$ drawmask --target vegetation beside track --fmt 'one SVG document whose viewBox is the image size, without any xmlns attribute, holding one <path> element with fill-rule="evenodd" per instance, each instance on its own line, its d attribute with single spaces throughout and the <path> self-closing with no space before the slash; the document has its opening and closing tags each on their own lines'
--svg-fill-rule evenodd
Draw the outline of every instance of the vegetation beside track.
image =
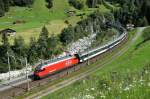
<svg viewBox="0 0 150 99">
<path fill-rule="evenodd" d="M 40 91 L 44 90 L 48 88 L 48 86 L 51 86 L 63 81 L 73 77 L 81 74 L 82 73 L 86 72 L 86 71 L 91 69 L 92 68 L 96 67 L 97 65 L 96 64 L 102 65 L 102 67 L 104 62 L 105 64 L 107 60 L 108 63 L 108 60 L 114 59 L 111 57 L 118 52 L 120 50 L 124 48 L 128 45 L 129 42 L 126 43 L 120 47 L 115 49 L 114 51 L 110 53 L 106 53 L 105 55 L 106 56 L 100 59 L 100 60 L 95 63 L 95 66 L 94 64 L 92 65 L 86 66 L 83 68 L 82 68 L 78 71 L 72 73 L 68 75 L 63 78 L 60 78 L 60 79 L 53 82 L 51 82 L 43 86 L 40 86 L 31 90 L 29 91 L 31 92 L 25 93 L 25 94 L 18 97 L 18 99 L 25 98 L 23 97 L 31 96 L 39 92 Z M 129 35 L 130 37 L 129 38 L 131 39 L 133 35 Z M 136 31 L 135 29 L 134 31 Z"/>
<path fill-rule="evenodd" d="M 92 64 L 94 65 L 90 65 L 83 67 L 85 68 L 79 68 L 81 69 L 77 71 L 65 76 L 62 78 L 56 80 L 52 82 L 48 81 L 50 82 L 46 84 L 32 89 L 28 92 L 23 94 L 23 95 L 18 96 L 20 97 L 16 97 L 14 98 L 20 99 L 30 96 L 31 96 L 41 91 L 46 89 L 50 86 L 56 85 L 56 84 L 68 79 L 73 77 L 76 76 L 80 75 L 82 73 L 86 72 L 88 70 L 93 69 L 91 68 L 98 66 L 96 65 Z M 126 43 L 124 44 L 126 45 L 121 45 L 121 47 L 116 48 L 110 53 L 111 52 L 106 53 L 104 57 L 103 57 L 98 61 L 94 64 L 97 64 L 103 65 L 103 64 L 107 62 L 105 61 L 111 60 L 113 55 L 117 53 L 118 51 L 122 49 L 126 46 L 127 46 L 129 42 L 128 42 Z M 130 37 L 129 37 L 130 39 L 132 38 Z M 130 36 L 132 36 L 131 34 Z"/>
<path fill-rule="evenodd" d="M 135 49 L 137 44 L 138 44 L 143 41 L 143 40 L 142 36 L 140 36 L 127 52 L 115 60 L 111 63 L 105 66 L 100 70 L 99 70 L 88 77 L 82 80 L 78 81 L 71 85 L 60 90 L 56 91 L 56 92 L 42 98 L 43 99 L 51 99 L 51 97 L 54 99 L 58 99 L 62 97 L 64 97 L 64 99 L 72 99 L 89 98 L 94 99 L 94 97 L 99 99 L 100 98 L 104 98 L 108 99 L 117 97 L 125 99 L 126 98 L 133 98 L 131 99 L 143 98 L 147 99 L 149 98 L 150 78 L 150 52 L 149 53 L 150 47 L 150 41 L 148 41 L 142 45 L 139 49 Z"/>
</svg>

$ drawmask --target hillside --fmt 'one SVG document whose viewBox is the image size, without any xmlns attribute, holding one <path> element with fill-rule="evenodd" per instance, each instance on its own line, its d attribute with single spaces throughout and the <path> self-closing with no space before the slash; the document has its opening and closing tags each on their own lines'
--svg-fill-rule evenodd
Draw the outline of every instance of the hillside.
<svg viewBox="0 0 150 99">
<path fill-rule="evenodd" d="M 73 25 L 74 25 L 80 20 L 81 20 L 80 16 L 74 16 L 68 17 L 67 11 L 71 10 L 75 10 L 77 13 L 77 15 L 84 13 L 85 13 L 85 16 L 88 15 L 94 11 L 98 9 L 103 12 L 108 12 L 109 10 L 104 5 L 100 5 L 99 8 L 88 8 L 86 5 L 85 0 L 84 1 L 85 8 L 81 10 L 78 10 L 69 5 L 68 0 L 64 0 L 62 4 L 62 0 L 54 0 L 53 2 L 53 6 L 50 10 L 46 7 L 46 3 L 45 0 L 35 0 L 35 1 L 31 7 L 32 8 L 24 7 L 20 7 L 14 6 L 16 7 L 11 7 L 9 12 L 7 12 L 5 16 L 1 17 L 0 18 L 0 30 L 7 28 L 9 28 L 13 29 L 17 31 L 17 33 L 15 37 L 23 36 L 24 39 L 27 44 L 29 43 L 30 37 L 33 37 L 38 38 L 40 31 L 41 33 L 41 29 L 45 24 L 48 29 L 50 33 L 49 35 L 54 34 L 59 34 L 63 28 L 67 27 L 67 25 L 64 20 L 68 20 L 69 23 Z M 15 24 L 12 23 L 16 22 L 18 21 L 23 21 L 23 23 Z M 12 42 L 13 44 L 14 37 L 10 37 L 11 44 Z"/>
<path fill-rule="evenodd" d="M 19 30 L 31 28 L 39 26 L 41 24 L 45 24 L 45 23 L 50 21 L 51 20 L 58 19 L 62 19 L 66 17 L 64 10 L 67 9 L 68 9 L 69 5 L 68 6 L 67 0 L 64 1 L 64 3 L 60 4 L 60 0 L 55 0 L 54 2 L 54 6 L 50 11 L 46 8 L 46 4 L 45 0 L 35 0 L 35 1 L 31 8 L 25 7 L 11 7 L 9 12 L 7 13 L 6 14 L 4 17 L 0 18 L 2 26 L 0 28 L 4 28 L 9 25 L 14 29 L 18 30 L 19 28 Z M 22 26 L 18 25 L 19 26 L 12 25 L 12 21 L 13 22 L 17 20 L 23 20 L 27 22 Z"/>
<path fill-rule="evenodd" d="M 0 29 L 11 28 L 16 30 L 17 32 L 17 37 L 21 35 L 22 36 L 24 36 L 25 41 L 29 42 L 30 37 L 32 37 L 32 36 L 37 38 L 39 33 L 40 33 L 42 27 L 45 25 L 50 29 L 50 33 L 54 33 L 55 34 L 60 33 L 60 31 L 67 25 L 64 23 L 64 19 L 68 16 L 65 13 L 65 9 L 68 9 L 69 7 L 67 0 L 64 1 L 64 3 L 61 3 L 61 0 L 54 0 L 54 7 L 50 10 L 47 9 L 45 5 L 46 5 L 45 0 L 35 0 L 35 1 L 32 7 L 31 8 L 23 7 L 11 7 L 10 10 L 4 17 L 0 17 L 1 24 Z M 16 21 L 25 21 L 25 23 L 18 24 L 14 24 L 12 23 Z M 56 29 L 53 28 L 55 27 Z"/>
<path fill-rule="evenodd" d="M 63 99 L 68 99 L 72 98 L 79 99 L 84 97 L 87 98 L 94 99 L 94 98 L 98 99 L 102 98 L 111 99 L 118 97 L 122 99 L 131 98 L 133 99 L 142 98 L 148 99 L 150 90 L 148 90 L 150 87 L 149 80 L 150 82 L 150 64 L 150 51 L 149 53 L 150 47 L 150 40 L 145 43 L 143 43 L 139 49 L 136 49 L 137 44 L 138 44 L 143 41 L 143 38 L 141 34 L 141 36 L 137 38 L 135 43 L 131 46 L 129 50 L 121 56 L 109 64 L 106 65 L 101 69 L 86 78 L 82 80 L 78 81 L 71 85 L 42 98 L 43 99 L 47 99 L 51 97 L 53 97 L 53 99 L 57 99 L 63 96 L 65 98 Z M 138 33 L 135 30 L 131 35 L 137 35 L 134 33 Z M 95 63 L 95 65 L 97 64 L 99 63 Z"/>
</svg>

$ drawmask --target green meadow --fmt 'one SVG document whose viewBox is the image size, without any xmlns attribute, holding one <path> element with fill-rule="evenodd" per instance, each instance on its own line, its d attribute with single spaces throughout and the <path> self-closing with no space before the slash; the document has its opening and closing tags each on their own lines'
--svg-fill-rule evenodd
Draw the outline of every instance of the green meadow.
<svg viewBox="0 0 150 99">
<path fill-rule="evenodd" d="M 141 35 L 136 41 L 136 43 L 132 44 L 128 51 L 116 59 L 112 62 L 106 65 L 101 69 L 96 71 L 96 72 L 85 78 L 76 82 L 73 84 L 57 91 L 56 92 L 42 98 L 43 99 L 59 99 L 63 96 L 63 99 L 117 99 L 115 98 L 122 99 L 149 99 L 150 95 L 150 46 L 150 41 L 148 41 L 144 43 L 138 48 L 136 48 L 137 44 L 138 44 L 143 41 L 143 39 Z M 132 35 L 132 36 L 137 32 L 133 31 L 130 35 Z"/>
<path fill-rule="evenodd" d="M 86 16 L 95 11 L 99 9 L 102 13 L 105 12 L 109 12 L 110 10 L 103 5 L 99 5 L 99 8 L 89 8 L 85 5 L 83 9 L 82 10 L 78 10 L 69 5 L 68 0 L 63 0 L 63 3 L 62 0 L 53 0 L 53 7 L 50 9 L 46 8 L 46 4 L 45 0 L 35 0 L 34 4 L 30 7 L 11 7 L 9 12 L 6 13 L 4 17 L 0 17 L 0 30 L 7 29 L 5 28 L 10 28 L 16 30 L 17 32 L 16 36 L 14 37 L 11 37 L 9 38 L 12 45 L 15 37 L 24 36 L 23 37 L 28 45 L 29 42 L 31 37 L 35 37 L 37 39 L 41 30 L 42 26 L 46 26 L 49 32 L 49 35 L 54 34 L 56 35 L 61 33 L 62 29 L 66 28 L 69 25 L 65 23 L 66 19 L 69 23 L 69 24 L 74 25 L 81 20 L 80 14 L 84 14 L 83 18 L 86 18 Z M 67 11 L 69 11 L 70 10 L 75 10 L 77 15 L 68 17 Z M 13 24 L 13 22 L 17 22 L 15 21 L 23 21 L 23 23 Z"/>
</svg>

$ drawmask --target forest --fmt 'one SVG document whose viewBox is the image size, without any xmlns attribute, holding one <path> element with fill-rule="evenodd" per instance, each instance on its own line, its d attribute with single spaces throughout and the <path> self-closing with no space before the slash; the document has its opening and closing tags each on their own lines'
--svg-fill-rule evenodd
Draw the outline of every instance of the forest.
<svg viewBox="0 0 150 99">
<path fill-rule="evenodd" d="M 149 15 L 150 7 L 150 1 L 148 0 L 86 0 L 86 3 L 89 8 L 96 8 L 98 4 L 102 4 L 107 1 L 108 2 L 109 2 L 115 5 L 115 4 L 119 4 L 120 9 L 118 10 L 112 10 L 112 12 L 114 15 L 116 20 L 120 21 L 122 24 L 126 25 L 127 23 L 131 23 L 136 25 L 137 26 L 141 26 L 148 25 L 150 22 L 150 18 L 149 20 L 150 14 Z M 70 4 L 74 6 L 74 7 L 78 9 L 82 9 L 84 5 L 83 6 L 83 1 L 81 0 L 69 0 Z"/>
<path fill-rule="evenodd" d="M 144 26 L 149 24 L 150 22 L 150 17 L 149 19 L 150 15 L 149 13 L 150 7 L 150 1 L 148 0 L 106 0 L 113 3 L 117 3 L 121 5 L 120 6 L 121 8 L 117 11 L 111 11 L 113 12 L 116 19 L 117 20 L 119 20 L 122 24 L 126 25 L 124 24 L 131 23 L 136 25 L 134 26 Z"/>
</svg>

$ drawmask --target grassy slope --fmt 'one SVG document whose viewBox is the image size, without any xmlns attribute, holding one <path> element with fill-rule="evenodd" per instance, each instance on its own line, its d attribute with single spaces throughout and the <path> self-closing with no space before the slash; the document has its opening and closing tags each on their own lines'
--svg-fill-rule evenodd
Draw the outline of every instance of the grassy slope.
<svg viewBox="0 0 150 99">
<path fill-rule="evenodd" d="M 7 28 L 11 28 L 16 30 L 17 32 L 17 33 L 16 37 L 21 36 L 23 36 L 25 40 L 26 43 L 28 44 L 30 37 L 33 37 L 38 38 L 38 36 L 41 30 L 42 26 L 46 25 L 51 35 L 52 34 L 56 34 L 60 33 L 63 28 L 67 27 L 67 25 L 63 22 L 66 20 L 68 20 L 70 24 L 75 25 L 80 19 L 81 21 L 80 17 L 77 16 L 67 17 L 66 11 L 70 9 L 74 9 L 75 8 L 71 7 L 68 3 L 68 0 L 63 0 L 63 3 L 62 0 L 54 0 L 54 5 L 52 9 L 47 9 L 45 5 L 46 5 L 45 0 L 35 0 L 35 1 L 32 7 L 31 8 L 23 7 L 11 7 L 9 12 L 3 17 L 0 17 L 0 30 Z M 87 15 L 98 9 L 87 8 L 87 6 L 85 6 L 83 10 L 77 10 L 75 9 L 77 11 L 77 14 L 84 13 Z M 105 6 L 101 5 L 99 7 L 101 12 L 107 12 L 109 11 Z M 11 24 L 17 20 L 23 20 L 27 22 L 23 24 L 15 24 L 17 25 Z M 11 44 L 13 41 L 14 37 L 10 37 Z"/>
<path fill-rule="evenodd" d="M 49 20 L 63 19 L 67 16 L 66 15 L 64 11 L 64 10 L 68 8 L 69 6 L 67 2 L 67 0 L 64 0 L 63 4 L 62 2 L 61 4 L 61 0 L 54 0 L 54 6 L 50 11 L 46 8 L 45 4 L 46 6 L 45 0 L 35 0 L 35 2 L 32 7 L 33 8 L 21 7 L 11 7 L 9 12 L 4 17 L 0 18 L 2 26 L 0 28 L 11 27 L 17 30 L 19 30 L 31 28 L 39 26 L 42 24 L 46 24 L 44 23 L 51 21 Z M 26 22 L 25 24 L 21 25 L 12 25 L 12 22 L 18 20 L 25 20 Z"/>
<path fill-rule="evenodd" d="M 65 11 L 70 8 L 69 4 L 68 4 L 67 0 L 64 0 L 62 4 L 62 0 L 54 0 L 54 5 L 52 9 L 48 10 L 45 5 L 46 5 L 45 0 L 35 0 L 35 2 L 32 7 L 33 8 L 21 7 L 11 7 L 10 10 L 4 17 L 0 17 L 0 30 L 7 28 L 11 28 L 16 30 L 17 32 L 17 33 L 16 37 L 20 36 L 20 35 L 24 37 L 25 41 L 28 43 L 30 39 L 30 37 L 33 37 L 38 38 L 38 34 L 40 33 L 42 26 L 46 25 L 51 35 L 52 33 L 55 34 L 61 33 L 60 32 L 61 30 L 67 26 L 64 22 L 67 18 L 66 12 Z M 76 17 L 68 18 L 69 22 L 74 24 L 74 23 L 78 22 L 80 18 Z M 12 23 L 17 20 L 23 20 L 27 22 L 23 24 L 19 24 L 13 25 Z M 14 37 L 11 37 L 10 39 L 12 43 Z"/>
<path fill-rule="evenodd" d="M 42 26 L 46 24 L 48 29 L 52 30 L 49 32 L 55 34 L 60 33 L 60 32 L 66 25 L 63 20 L 64 19 L 67 17 L 64 11 L 65 8 L 66 10 L 69 6 L 67 2 L 67 0 L 64 0 L 64 3 L 60 4 L 61 2 L 61 0 L 54 0 L 54 6 L 50 11 L 44 6 L 46 5 L 45 0 L 35 0 L 35 2 L 32 7 L 33 8 L 19 7 L 11 7 L 9 12 L 6 15 L 6 16 L 0 18 L 1 23 L 0 28 L 0 29 L 9 28 L 15 29 L 17 32 L 17 37 L 21 35 L 22 36 L 23 36 L 26 42 L 29 42 L 29 40 L 31 36 L 37 38 L 39 33 L 40 33 Z M 17 20 L 25 20 L 26 22 L 25 24 L 21 24 L 13 25 L 12 23 Z M 12 43 L 14 37 L 10 37 Z"/>
<path fill-rule="evenodd" d="M 115 61 L 108 65 L 101 70 L 104 72 L 98 71 L 96 74 L 98 75 L 102 73 L 106 73 L 112 71 L 119 71 L 121 73 L 125 73 L 133 71 L 138 71 L 143 66 L 148 63 L 150 63 L 150 50 L 149 52 L 150 48 L 150 41 L 143 44 L 139 49 L 135 50 L 137 44 L 139 44 L 143 40 L 142 36 L 140 37 L 139 37 L 134 45 L 130 48 L 128 52 L 127 52 L 122 56 Z"/>
<path fill-rule="evenodd" d="M 64 97 L 64 99 L 80 99 L 84 97 L 91 97 L 90 99 L 94 99 L 91 96 L 87 96 L 89 95 L 93 95 L 97 93 L 101 93 L 99 95 L 103 97 L 99 97 L 98 99 L 104 97 L 109 99 L 112 98 L 117 98 L 115 97 L 126 99 L 127 96 L 133 99 L 134 98 L 138 97 L 143 98 L 143 97 L 148 98 L 150 90 L 148 90 L 148 86 L 144 84 L 144 86 L 137 84 L 137 87 L 135 87 L 129 91 L 124 91 L 120 90 L 119 88 L 114 88 L 110 93 L 106 93 L 109 91 L 101 91 L 97 89 L 96 88 L 98 85 L 98 81 L 102 78 L 109 74 L 110 72 L 114 72 L 114 71 L 119 73 L 119 75 L 125 75 L 128 73 L 134 73 L 142 69 L 143 67 L 146 63 L 150 63 L 150 51 L 149 53 L 150 47 L 150 41 L 147 42 L 142 45 L 140 49 L 135 50 L 136 43 L 137 44 L 142 41 L 142 37 L 140 37 L 132 47 L 123 55 L 116 60 L 112 62 L 112 63 L 105 66 L 104 67 L 103 69 L 99 70 L 93 74 L 88 78 L 80 81 L 78 81 L 70 86 L 67 87 L 45 97 L 42 98 L 45 99 L 58 99 L 62 97 Z M 114 86 L 112 83 L 112 86 L 119 87 L 120 82 L 119 81 L 121 79 L 118 79 L 118 81 Z M 137 77 L 136 80 L 138 82 L 140 78 Z M 108 96 L 106 97 L 102 94 L 107 94 Z M 119 91 L 122 93 L 118 93 L 118 90 L 119 89 Z M 137 76 L 132 76 L 135 77 Z M 108 81 L 109 82 L 110 78 Z M 117 83 L 119 82 L 119 84 Z M 147 82 L 146 83 L 147 85 Z"/>
</svg>

